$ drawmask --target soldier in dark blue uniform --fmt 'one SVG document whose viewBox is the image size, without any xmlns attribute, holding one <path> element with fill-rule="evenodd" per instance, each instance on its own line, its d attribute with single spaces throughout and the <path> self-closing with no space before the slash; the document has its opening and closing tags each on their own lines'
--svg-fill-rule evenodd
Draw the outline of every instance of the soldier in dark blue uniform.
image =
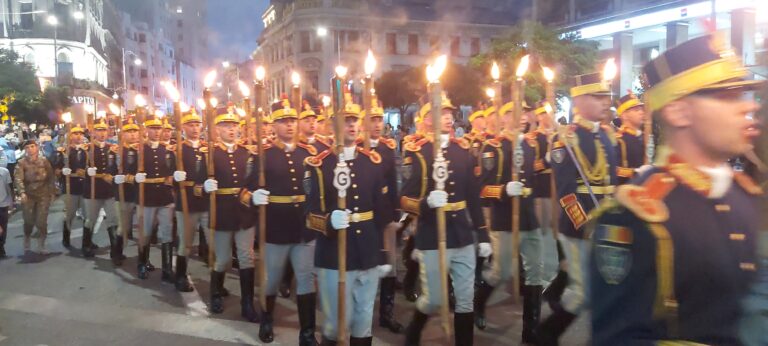
<svg viewBox="0 0 768 346">
<path fill-rule="evenodd" d="M 202 120 L 193 109 L 181 117 L 181 127 L 184 131 L 184 138 L 182 142 L 175 145 L 182 145 L 182 167 L 176 167 L 176 150 L 173 151 L 172 169 L 174 170 L 175 210 L 179 240 L 179 245 L 177 249 L 175 285 L 177 290 L 181 292 L 191 292 L 194 288 L 187 274 L 187 259 L 194 241 L 194 236 L 200 228 L 207 231 L 209 224 L 209 201 L 202 192 L 202 186 L 199 182 L 205 180 L 204 155 L 206 144 L 201 141 L 202 127 Z M 185 218 L 182 211 L 181 188 L 186 190 L 189 226 L 185 225 Z M 190 227 L 189 234 L 193 239 L 187 239 L 186 227 Z M 200 248 L 207 245 L 200 243 Z"/>
<path fill-rule="evenodd" d="M 69 156 L 65 158 L 67 149 L 63 146 L 58 148 L 53 160 L 54 164 L 54 169 L 62 175 L 61 186 L 65 187 L 64 195 L 66 208 L 63 223 L 63 237 L 62 242 L 65 248 L 70 248 L 70 238 L 72 222 L 76 215 L 76 211 L 82 207 L 82 195 L 86 164 L 86 151 L 87 145 L 83 145 L 84 131 L 79 125 L 75 125 L 70 130 L 68 136 Z M 66 189 L 67 183 L 69 187 L 68 195 Z"/>
<path fill-rule="evenodd" d="M 234 242 L 239 266 L 241 297 L 241 314 L 248 322 L 259 322 L 259 316 L 254 307 L 254 284 L 255 280 L 253 247 L 255 235 L 254 220 L 250 198 L 244 191 L 250 175 L 254 173 L 256 159 L 253 151 L 237 142 L 239 130 L 238 126 L 239 120 L 235 115 L 228 113 L 217 116 L 214 121 L 219 140 L 215 144 L 210 142 L 206 155 L 213 155 L 214 169 L 214 176 L 206 179 L 203 184 L 206 193 L 215 195 L 216 201 L 215 216 L 211 223 L 214 230 L 213 241 L 216 255 L 211 274 L 210 288 L 211 296 L 209 311 L 219 315 L 224 310 L 223 297 L 226 293 L 223 287 L 225 271 L 231 259 L 232 247 Z"/>
<path fill-rule="evenodd" d="M 543 276 L 542 247 L 541 241 L 542 235 L 534 208 L 534 184 L 535 146 L 531 145 L 530 137 L 521 133 L 525 123 L 513 124 L 513 113 L 514 103 L 510 102 L 500 107 L 499 114 L 505 128 L 496 138 L 487 140 L 481 148 L 480 167 L 479 171 L 483 187 L 479 196 L 490 203 L 490 232 L 494 253 L 492 267 L 483 271 L 483 279 L 479 284 L 475 293 L 475 324 L 481 329 L 486 329 L 485 306 L 494 289 L 512 278 L 514 266 L 517 262 L 512 247 L 511 197 L 520 197 L 519 229 L 520 233 L 520 253 L 524 270 L 523 309 L 523 322 L 522 343 L 535 343 L 534 330 L 538 322 L 541 302 L 541 294 L 545 280 Z M 512 181 L 511 166 L 517 162 L 521 163 L 518 168 L 519 181 Z M 514 127 L 519 127 L 518 131 L 513 131 Z"/>
<path fill-rule="evenodd" d="M 258 231 L 266 233 L 266 243 L 260 259 L 266 261 L 266 283 L 263 283 L 266 297 L 266 310 L 262 312 L 262 317 L 259 332 L 260 340 L 267 343 L 274 341 L 273 323 L 276 295 L 289 261 L 295 270 L 297 302 L 300 326 L 299 345 L 315 345 L 315 315 L 316 303 L 314 265 L 315 243 L 316 232 L 307 231 L 305 216 L 306 197 L 303 185 L 305 176 L 304 161 L 307 157 L 317 154 L 314 146 L 300 142 L 294 143 L 293 139 L 297 130 L 297 114 L 295 109 L 291 108 L 287 99 L 274 106 L 272 116 L 276 137 L 271 143 L 264 146 L 264 162 L 265 186 L 258 186 L 258 176 L 254 174 L 248 184 L 250 199 L 254 206 L 264 205 L 266 212 L 266 229 Z"/>
<path fill-rule="evenodd" d="M 309 189 L 309 212 L 306 220 L 310 229 L 319 232 L 314 264 L 317 269 L 318 285 L 325 322 L 322 332 L 323 344 L 335 344 L 339 328 L 349 328 L 349 345 L 371 345 L 373 312 L 379 280 L 391 270 L 391 266 L 383 264 L 381 229 L 390 221 L 383 210 L 388 190 L 381 171 L 382 158 L 379 154 L 356 145 L 357 138 L 360 133 L 360 106 L 348 102 L 338 116 L 345 117 L 343 151 L 337 155 L 330 148 L 306 160 L 308 175 L 306 182 Z M 338 229 L 347 229 L 346 274 L 346 294 L 338 298 Z M 349 187 L 346 191 L 346 210 L 341 210 L 337 207 L 338 191 L 334 185 L 334 172 L 341 156 L 349 170 Z M 346 299 L 346 312 L 337 312 L 337 299 Z M 338 326 L 338 313 L 345 313 L 346 326 Z"/>
<path fill-rule="evenodd" d="M 398 194 L 396 159 L 397 144 L 395 140 L 383 136 L 385 122 L 383 118 L 384 112 L 383 108 L 379 107 L 377 98 L 373 97 L 370 115 L 363 111 L 361 116 L 370 118 L 370 126 L 367 130 L 370 142 L 370 151 L 378 153 L 381 157 L 381 172 L 384 176 L 386 191 L 385 207 L 382 208 L 382 220 L 386 220 L 387 224 L 382 230 L 382 250 L 386 252 L 385 264 L 392 266 L 393 270 L 381 279 L 379 298 L 379 325 L 388 329 L 394 333 L 401 333 L 404 328 L 394 317 L 395 290 L 397 273 L 395 269 L 396 265 L 397 228 L 399 217 L 397 210 L 399 205 Z M 360 146 L 364 146 L 363 137 L 358 141 Z"/>
<path fill-rule="evenodd" d="M 118 160 L 122 160 L 123 168 L 122 174 L 119 173 L 117 161 L 110 166 L 109 174 L 114 176 L 114 184 L 113 192 L 115 196 L 118 196 L 118 217 L 119 233 L 121 236 L 116 237 L 115 245 L 111 252 L 115 254 L 111 258 L 121 258 L 113 264 L 117 265 L 121 265 L 123 256 L 123 235 L 128 236 L 132 233 L 133 218 L 138 200 L 138 184 L 135 183 L 135 175 L 137 174 L 138 162 L 138 147 L 140 143 L 139 130 L 139 126 L 135 123 L 134 119 L 130 119 L 122 127 L 121 135 L 123 140 L 123 149 L 119 156 Z M 147 259 L 147 266 L 150 265 Z M 151 270 L 152 266 L 147 268 Z"/>
<path fill-rule="evenodd" d="M 84 257 L 93 257 L 96 246 L 92 240 L 95 226 L 101 209 L 105 211 L 104 223 L 107 227 L 111 248 L 114 247 L 117 228 L 117 218 L 112 185 L 113 175 L 108 173 L 108 169 L 116 160 L 116 150 L 106 143 L 108 136 L 108 126 L 104 118 L 99 118 L 97 123 L 93 125 L 92 143 L 94 156 L 93 160 L 88 159 L 87 164 L 94 163 L 93 167 L 87 167 L 87 177 L 83 183 L 83 194 L 86 213 L 86 220 L 83 227 L 83 244 L 82 251 Z M 95 192 L 92 193 L 91 179 L 95 179 Z"/>
<path fill-rule="evenodd" d="M 757 264 L 758 223 L 757 198 L 763 192 L 750 178 L 726 165 L 728 159 L 753 149 L 752 141 L 759 132 L 752 115 L 760 106 L 744 93 L 765 83 L 747 79 L 748 73 L 739 59 L 731 52 L 724 50 L 713 36 L 707 35 L 678 45 L 647 64 L 643 69 L 648 86 L 645 101 L 664 134 L 665 141 L 654 166 L 618 189 L 615 201 L 606 202 L 595 215 L 593 231 L 593 252 L 589 269 L 592 292 L 592 340 L 595 345 L 654 345 L 664 341 L 679 344 L 740 345 L 738 325 L 746 307 L 743 303 L 756 276 Z"/>
<path fill-rule="evenodd" d="M 148 278 L 149 240 L 148 235 L 154 224 L 158 223 L 158 238 L 161 243 L 162 281 L 173 283 L 174 279 L 172 268 L 172 221 L 173 213 L 172 174 L 169 162 L 171 158 L 165 145 L 160 142 L 163 122 L 159 119 L 155 118 L 145 121 L 144 125 L 147 131 L 147 140 L 143 143 L 144 157 L 144 171 L 135 174 L 135 183 L 144 184 L 145 193 L 143 209 L 144 217 L 143 230 L 146 234 L 138 236 L 145 241 L 141 245 L 139 267 L 138 265 L 139 278 L 144 279 Z"/>
<path fill-rule="evenodd" d="M 558 201 L 562 209 L 558 226 L 566 260 L 567 280 L 564 273 L 558 273 L 559 277 L 554 280 L 545 296 L 553 307 L 553 314 L 540 324 L 537 336 L 539 343 L 544 345 L 556 344 L 560 336 L 588 304 L 585 269 L 587 263 L 589 244 L 584 229 L 589 214 L 597 205 L 602 198 L 612 194 L 616 183 L 616 174 L 615 136 L 610 125 L 604 125 L 600 122 L 609 115 L 610 99 L 609 83 L 604 82 L 601 73 L 575 76 L 575 86 L 570 89 L 576 111 L 573 124 L 563 127 L 554 138 L 550 154 L 556 185 Z"/>
<path fill-rule="evenodd" d="M 325 137 L 317 134 L 318 125 L 317 120 L 318 116 L 312 108 L 309 103 L 305 103 L 303 107 L 304 109 L 298 114 L 298 121 L 299 141 L 305 144 L 313 145 L 318 153 L 330 148 L 332 142 L 328 141 Z"/>
<path fill-rule="evenodd" d="M 420 342 L 422 331 L 430 315 L 438 310 L 442 303 L 441 279 L 439 270 L 437 234 L 437 214 L 434 208 L 443 208 L 446 217 L 447 261 L 456 301 L 454 319 L 455 341 L 457 345 L 471 345 L 473 339 L 474 319 L 473 306 L 475 267 L 476 262 L 475 237 L 479 245 L 477 253 L 480 257 L 489 257 L 492 251 L 480 201 L 480 180 L 475 175 L 476 161 L 469 151 L 471 143 L 462 139 L 451 138 L 453 119 L 452 111 L 456 109 L 446 97 L 439 112 L 425 111 L 424 123 L 426 128 L 432 128 L 432 121 L 441 121 L 441 133 L 407 144 L 405 148 L 404 169 L 410 172 L 401 192 L 401 209 L 419 216 L 415 244 L 419 252 L 419 258 L 424 294 L 419 297 L 414 315 L 406 331 L 406 345 L 414 345 Z M 436 190 L 432 175 L 433 147 L 439 145 L 448 163 L 448 176 L 444 191 Z M 439 117 L 430 114 L 438 113 Z"/>
<path fill-rule="evenodd" d="M 617 141 L 617 153 L 619 157 L 617 169 L 618 183 L 620 185 L 627 183 L 631 177 L 635 175 L 635 170 L 644 164 L 646 149 L 642 129 L 645 116 L 644 104 L 634 94 L 630 93 L 621 98 L 617 109 L 617 113 L 621 120 L 621 126 L 616 133 Z"/>
</svg>

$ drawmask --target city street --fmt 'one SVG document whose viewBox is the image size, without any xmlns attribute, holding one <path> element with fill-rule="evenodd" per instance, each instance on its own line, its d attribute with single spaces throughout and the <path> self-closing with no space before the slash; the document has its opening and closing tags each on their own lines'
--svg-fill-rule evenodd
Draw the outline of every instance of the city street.
<svg viewBox="0 0 768 346">
<path fill-rule="evenodd" d="M 7 246 L 8 258 L 0 261 L 0 345 L 221 345 L 259 345 L 258 326 L 240 320 L 239 287 L 235 270 L 230 271 L 225 284 L 233 295 L 225 299 L 226 309 L 224 314 L 211 317 L 206 310 L 209 277 L 207 268 L 196 256 L 191 260 L 190 269 L 196 291 L 181 294 L 170 285 L 161 283 L 159 268 L 145 282 L 135 277 L 136 245 L 131 241 L 125 253 L 129 258 L 121 268 L 114 268 L 108 257 L 108 239 L 103 227 L 94 239 L 101 247 L 94 259 L 83 259 L 80 254 L 81 220 L 75 222 L 72 237 L 73 250 L 66 250 L 61 245 L 62 202 L 60 198 L 53 206 L 49 215 L 49 255 L 23 254 L 21 213 L 17 212 L 11 217 Z M 509 295 L 498 289 L 488 309 L 488 330 L 475 332 L 475 345 L 518 345 L 521 326 L 521 307 L 513 305 Z M 297 345 L 298 319 L 294 302 L 279 297 L 277 303 L 275 345 Z M 587 319 L 582 317 L 563 338 L 563 345 L 585 345 L 588 335 Z M 424 345 L 447 344 L 442 336 L 438 318 L 433 318 L 424 334 Z M 379 328 L 374 316 L 374 345 L 396 345 L 402 342 L 401 337 Z M 398 291 L 395 316 L 404 324 L 410 318 L 412 306 Z M 150 261 L 160 267 L 160 250 L 153 248 Z M 322 326 L 322 314 L 318 311 L 318 326 Z M 545 306 L 543 316 L 549 313 Z"/>
</svg>

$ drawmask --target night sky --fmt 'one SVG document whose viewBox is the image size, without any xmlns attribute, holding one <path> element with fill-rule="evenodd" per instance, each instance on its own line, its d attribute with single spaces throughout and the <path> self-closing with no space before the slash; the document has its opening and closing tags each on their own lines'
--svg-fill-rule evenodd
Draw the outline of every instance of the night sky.
<svg viewBox="0 0 768 346">
<path fill-rule="evenodd" d="M 210 58 L 217 60 L 228 60 L 233 62 L 245 60 L 256 47 L 256 40 L 263 27 L 261 16 L 269 4 L 269 0 L 208 0 L 208 17 L 210 33 Z"/>
</svg>

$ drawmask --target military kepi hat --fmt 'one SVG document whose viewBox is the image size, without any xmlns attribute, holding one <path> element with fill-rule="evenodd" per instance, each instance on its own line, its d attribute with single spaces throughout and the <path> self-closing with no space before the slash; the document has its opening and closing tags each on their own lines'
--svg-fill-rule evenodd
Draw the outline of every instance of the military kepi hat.
<svg viewBox="0 0 768 346">
<path fill-rule="evenodd" d="M 599 71 L 594 73 L 580 75 L 573 77 L 573 86 L 570 90 L 571 97 L 575 97 L 583 95 L 587 95 L 608 96 L 612 95 L 610 88 L 610 82 L 603 79 L 603 75 Z"/>
<path fill-rule="evenodd" d="M 749 73 L 739 58 L 731 51 L 725 49 L 721 39 L 717 35 L 711 34 L 690 40 L 666 51 L 644 66 L 643 71 L 644 81 L 646 85 L 645 101 L 651 111 L 656 111 L 673 101 L 700 91 L 728 89 L 755 89 L 765 82 L 748 79 Z"/>
<path fill-rule="evenodd" d="M 621 116 L 625 112 L 630 109 L 641 106 L 644 106 L 644 104 L 634 93 L 630 93 L 620 98 L 618 105 L 616 109 L 618 115 Z"/>
</svg>

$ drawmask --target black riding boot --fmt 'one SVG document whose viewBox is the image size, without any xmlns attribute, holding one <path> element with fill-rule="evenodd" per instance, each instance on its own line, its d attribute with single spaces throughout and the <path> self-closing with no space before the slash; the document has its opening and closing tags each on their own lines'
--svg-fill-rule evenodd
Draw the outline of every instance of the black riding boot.
<svg viewBox="0 0 768 346">
<path fill-rule="evenodd" d="M 316 324 L 316 293 L 308 293 L 310 294 L 297 295 L 297 305 L 299 316 L 300 329 L 299 338 L 299 346 L 317 346 L 318 344 L 315 334 Z"/>
<path fill-rule="evenodd" d="M 184 256 L 177 256 L 176 263 L 175 288 L 180 292 L 190 292 L 194 290 L 193 284 L 192 283 L 187 275 L 187 258 Z"/>
<path fill-rule="evenodd" d="M 381 285 L 379 297 L 380 298 L 379 315 L 379 326 L 386 328 L 393 333 L 398 334 L 402 333 L 404 329 L 404 326 L 397 322 L 394 317 L 395 289 L 395 285 L 396 277 L 386 277 L 381 279 Z"/>
<path fill-rule="evenodd" d="M 421 312 L 416 308 L 414 312 L 413 318 L 407 327 L 405 334 L 406 334 L 405 343 L 406 346 L 416 346 L 420 344 L 421 334 L 429 318 L 429 316 Z"/>
<path fill-rule="evenodd" d="M 291 289 L 292 281 L 295 275 L 292 265 L 291 266 L 290 261 L 285 267 L 282 279 L 278 291 L 281 297 L 285 298 L 289 298 L 291 294 Z"/>
<path fill-rule="evenodd" d="M 116 235 L 115 240 L 115 245 L 114 247 L 115 255 L 118 260 L 116 263 L 113 259 L 113 264 L 117 266 L 121 266 L 126 257 L 125 256 L 123 252 L 124 242 L 123 236 L 121 235 Z"/>
<path fill-rule="evenodd" d="M 406 268 L 406 272 L 403 281 L 403 294 L 408 301 L 414 302 L 418 297 L 417 284 L 419 273 L 419 263 L 411 259 L 411 255 L 414 249 L 415 244 L 412 236 L 406 242 L 403 251 L 402 257 Z"/>
<path fill-rule="evenodd" d="M 559 338 L 576 318 L 577 316 L 562 309 L 554 310 L 551 315 L 538 326 L 535 332 L 537 339 L 538 345 L 543 346 L 557 346 Z"/>
<path fill-rule="evenodd" d="M 260 326 L 259 331 L 259 339 L 263 342 L 267 343 L 271 343 L 274 339 L 273 326 L 273 316 L 275 304 L 276 296 L 272 295 L 273 296 L 266 296 L 266 310 L 262 312 L 262 317 Z"/>
<path fill-rule="evenodd" d="M 66 219 L 63 223 L 63 234 L 62 243 L 65 248 L 69 249 L 71 246 L 70 241 L 70 237 L 71 233 L 68 225 L 66 221 Z"/>
<path fill-rule="evenodd" d="M 474 326 L 472 324 L 474 317 L 474 312 L 468 312 L 464 313 L 454 313 L 454 337 L 456 346 L 469 346 L 473 345 Z"/>
<path fill-rule="evenodd" d="M 205 231 L 203 228 L 199 228 L 198 231 L 199 242 L 198 249 L 198 256 L 202 259 L 204 263 L 208 264 L 208 246 L 205 235 Z"/>
<path fill-rule="evenodd" d="M 138 246 L 138 262 L 137 266 L 138 278 L 143 280 L 148 278 L 149 271 L 147 267 L 147 263 L 148 253 L 149 252 L 148 247 Z"/>
<path fill-rule="evenodd" d="M 165 282 L 171 283 L 175 283 L 172 265 L 173 256 L 172 251 L 172 243 L 168 242 L 161 244 L 161 262 L 162 271 L 161 280 Z"/>
<path fill-rule="evenodd" d="M 523 319 L 522 342 L 530 344 L 536 344 L 537 342 L 535 331 L 538 325 L 540 318 L 540 314 L 542 291 L 542 286 L 526 286 L 523 304 Z"/>
<path fill-rule="evenodd" d="M 115 227 L 108 227 L 107 232 L 109 237 L 110 247 L 110 258 L 114 266 L 118 266 L 122 265 L 122 259 L 121 253 L 122 252 L 118 253 L 117 246 L 118 246 L 117 239 L 119 236 L 115 234 Z"/>
<path fill-rule="evenodd" d="M 241 316 L 247 321 L 254 323 L 258 323 L 260 319 L 258 312 L 254 309 L 254 292 L 255 272 L 255 268 L 239 269 L 240 278 L 241 300 Z"/>
<path fill-rule="evenodd" d="M 485 314 L 487 302 L 491 295 L 494 289 L 494 287 L 490 285 L 485 281 L 480 281 L 480 282 L 475 292 L 474 303 L 474 323 L 479 329 L 484 330 L 486 329 L 487 325 Z"/>
<path fill-rule="evenodd" d="M 548 302 L 549 306 L 554 310 L 559 306 L 560 300 L 568 282 L 568 273 L 565 271 L 559 270 L 556 276 L 550 283 L 543 291 L 542 295 L 544 299 Z"/>
<path fill-rule="evenodd" d="M 225 273 L 216 271 L 211 271 L 210 284 L 210 301 L 209 312 L 215 314 L 219 314 L 223 313 L 224 309 L 223 304 L 223 299 L 220 290 L 223 284 Z"/>
<path fill-rule="evenodd" d="M 349 345 L 352 346 L 371 346 L 372 344 L 372 336 L 370 337 L 357 338 L 355 337 L 350 337 L 350 341 Z"/>
<path fill-rule="evenodd" d="M 87 258 L 94 257 L 94 252 L 92 246 L 92 236 L 93 234 L 91 229 L 83 227 L 83 235 L 81 247 L 82 255 Z"/>
</svg>

